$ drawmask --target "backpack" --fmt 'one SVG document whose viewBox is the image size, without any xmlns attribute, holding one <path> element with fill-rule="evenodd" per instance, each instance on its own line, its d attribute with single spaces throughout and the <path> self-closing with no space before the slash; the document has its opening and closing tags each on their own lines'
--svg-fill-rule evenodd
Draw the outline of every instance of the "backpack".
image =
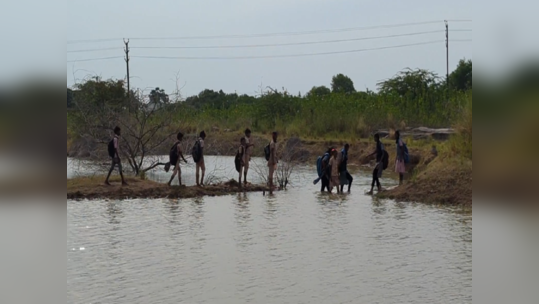
<svg viewBox="0 0 539 304">
<path fill-rule="evenodd" d="M 403 142 L 404 159 L 404 161 L 407 165 L 410 162 L 409 153 L 408 147 L 407 147 L 406 143 Z"/>
<path fill-rule="evenodd" d="M 269 161 L 271 152 L 270 144 L 269 144 L 264 148 L 264 152 L 266 161 Z"/>
<path fill-rule="evenodd" d="M 195 163 L 198 163 L 201 159 L 201 151 L 200 142 L 201 141 L 197 140 L 191 150 L 191 154 Z"/>
<path fill-rule="evenodd" d="M 172 166 L 175 166 L 178 160 L 179 156 L 177 149 L 177 147 L 180 142 L 176 142 L 171 148 L 169 154 L 169 161 Z"/>
<path fill-rule="evenodd" d="M 386 170 L 388 168 L 389 164 L 389 155 L 388 153 L 384 148 L 383 153 L 382 160 L 383 166 L 383 170 Z"/>
<path fill-rule="evenodd" d="M 323 173 L 322 169 L 323 161 L 327 165 L 329 161 L 329 153 L 326 153 L 322 156 L 318 157 L 317 162 L 317 172 L 319 177 L 322 177 Z"/>
<path fill-rule="evenodd" d="M 114 145 L 114 139 L 112 139 L 108 144 L 108 153 L 111 158 L 115 158 L 116 154 L 115 156 L 116 153 Z"/>
<path fill-rule="evenodd" d="M 235 157 L 235 167 L 237 172 L 239 173 L 241 170 L 241 161 L 243 157 L 244 152 L 244 148 L 242 146 L 242 153 L 241 153 L 238 151 Z"/>
</svg>

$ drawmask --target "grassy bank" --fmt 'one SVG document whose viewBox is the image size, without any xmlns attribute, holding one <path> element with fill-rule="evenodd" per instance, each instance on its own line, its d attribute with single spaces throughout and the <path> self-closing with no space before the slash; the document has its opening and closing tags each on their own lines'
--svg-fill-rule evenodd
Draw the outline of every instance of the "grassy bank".
<svg viewBox="0 0 539 304">
<path fill-rule="evenodd" d="M 434 203 L 468 206 L 472 206 L 472 100 L 470 98 L 466 107 L 461 113 L 460 120 L 455 126 L 459 133 L 451 137 L 449 141 L 439 145 L 439 157 L 424 157 L 413 172 L 409 181 L 402 186 L 380 194 L 381 197 L 393 199 L 400 201 Z M 423 155 L 428 155 L 427 147 L 424 147 Z"/>
<path fill-rule="evenodd" d="M 120 177 L 115 177 L 111 178 L 112 187 L 104 185 L 105 176 L 100 176 L 96 177 L 82 177 L 67 180 L 67 199 L 75 200 L 88 199 L 129 199 L 142 198 L 146 199 L 157 198 L 167 198 L 172 199 L 202 197 L 203 196 L 219 196 L 228 195 L 241 192 L 260 192 L 267 191 L 266 187 L 257 185 L 253 185 L 242 188 L 234 181 L 216 185 L 211 185 L 204 187 L 188 187 L 184 186 L 180 187 L 176 186 L 170 187 L 168 185 L 138 178 L 127 178 L 126 180 L 129 185 L 122 187 Z"/>
</svg>

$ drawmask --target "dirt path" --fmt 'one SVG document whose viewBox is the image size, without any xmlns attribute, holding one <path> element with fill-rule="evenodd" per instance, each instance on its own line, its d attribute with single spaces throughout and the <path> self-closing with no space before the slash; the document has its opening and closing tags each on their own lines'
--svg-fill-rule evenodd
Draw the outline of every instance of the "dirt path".
<svg viewBox="0 0 539 304">
<path fill-rule="evenodd" d="M 74 178 L 67 180 L 67 199 L 72 200 L 95 199 L 110 199 L 115 200 L 141 198 L 149 199 L 156 198 L 168 198 L 172 199 L 185 198 L 189 198 L 205 196 L 219 196 L 242 192 L 264 192 L 268 190 L 265 186 L 257 185 L 250 185 L 240 190 L 238 183 L 234 181 L 221 184 L 202 187 L 198 187 L 174 186 L 170 187 L 165 184 L 158 183 L 151 181 L 134 178 L 127 178 L 128 186 L 121 186 L 121 181 L 117 178 L 111 178 L 111 186 L 104 185 L 104 177 Z"/>
</svg>

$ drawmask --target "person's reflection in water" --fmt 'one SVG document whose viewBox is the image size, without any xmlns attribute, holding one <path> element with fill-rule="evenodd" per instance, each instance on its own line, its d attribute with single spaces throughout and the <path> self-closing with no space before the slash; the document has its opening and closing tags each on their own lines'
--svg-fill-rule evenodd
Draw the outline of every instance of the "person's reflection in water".
<svg viewBox="0 0 539 304">
<path fill-rule="evenodd" d="M 378 198 L 377 197 L 373 197 L 372 203 L 373 209 L 372 207 L 373 213 L 374 213 L 378 215 L 382 215 L 386 214 L 387 210 L 387 207 L 385 203 Z"/>
<path fill-rule="evenodd" d="M 170 199 L 172 200 L 168 200 L 166 204 L 165 203 L 166 208 L 170 215 L 171 216 L 166 218 L 169 222 L 174 224 L 179 223 L 178 218 L 181 214 L 183 210 L 181 203 L 179 200 L 174 200 Z"/>
<path fill-rule="evenodd" d="M 196 248 L 201 249 L 204 243 L 198 241 L 203 241 L 203 236 L 205 232 L 204 230 L 205 226 L 204 218 L 205 212 L 205 206 L 203 198 L 198 197 L 192 200 L 191 206 L 192 210 L 189 214 L 190 223 L 189 226 L 189 230 L 192 235 L 194 240 L 196 240 L 198 245 Z"/>
<path fill-rule="evenodd" d="M 237 226 L 236 230 L 238 234 L 238 238 L 236 240 L 238 247 L 245 247 L 251 243 L 249 242 L 253 239 L 252 234 L 253 229 L 250 225 L 252 221 L 250 210 L 250 206 L 248 197 L 246 193 L 239 193 L 237 196 L 237 201 L 235 204 L 235 221 Z"/>
<path fill-rule="evenodd" d="M 117 225 L 121 223 L 120 218 L 122 217 L 123 213 L 122 209 L 120 208 L 119 203 L 113 202 L 108 202 L 106 208 L 107 216 L 109 219 L 109 223 L 112 224 Z"/>
</svg>

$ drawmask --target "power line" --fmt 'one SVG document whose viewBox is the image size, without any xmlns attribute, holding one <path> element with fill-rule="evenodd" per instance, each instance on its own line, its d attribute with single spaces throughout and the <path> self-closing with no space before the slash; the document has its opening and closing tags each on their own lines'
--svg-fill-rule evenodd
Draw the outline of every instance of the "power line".
<svg viewBox="0 0 539 304">
<path fill-rule="evenodd" d="M 286 46 L 303 45 L 309 45 L 320 44 L 335 43 L 357 41 L 389 38 L 421 35 L 435 33 L 440 33 L 445 31 L 438 31 L 417 32 L 415 33 L 401 34 L 382 36 L 377 36 L 347 39 L 332 40 L 320 41 L 300 42 L 288 43 L 266 44 L 250 45 L 236 45 L 214 46 L 186 46 L 164 47 L 157 46 L 137 47 L 132 47 L 132 49 L 208 49 L 231 48 L 249 48 L 272 47 Z"/>
<path fill-rule="evenodd" d="M 106 42 L 122 40 L 124 38 L 107 38 L 103 39 L 95 39 L 77 40 L 69 40 L 68 39 L 67 44 L 88 43 L 105 42 Z"/>
<path fill-rule="evenodd" d="M 356 41 L 380 39 L 402 37 L 409 36 L 413 36 L 445 32 L 442 30 L 438 30 L 434 31 L 429 31 L 410 33 L 381 36 L 362 37 L 360 38 L 342 39 L 334 40 L 316 41 L 302 42 L 269 44 L 249 45 L 236 45 L 214 46 L 173 46 L 169 47 L 155 46 L 132 47 L 132 49 L 211 49 L 234 48 L 249 48 L 272 47 L 286 46 L 303 45 L 307 45 L 324 44 Z M 107 48 L 84 49 L 76 50 L 70 50 L 66 52 L 68 53 L 95 52 L 99 51 L 118 50 L 123 49 L 116 47 L 111 47 Z M 456 29 L 454 30 L 450 30 L 450 32 L 471 32 L 471 29 Z"/>
<path fill-rule="evenodd" d="M 72 60 L 68 60 L 67 63 L 82 62 L 91 61 L 106 60 L 122 58 L 124 57 L 120 56 L 115 56 L 113 57 L 104 57 L 98 58 L 84 59 Z"/>
<path fill-rule="evenodd" d="M 390 49 L 397 48 L 401 48 L 413 46 L 425 45 L 438 43 L 445 42 L 445 40 L 435 40 L 437 41 L 432 41 L 417 43 L 383 47 L 342 51 L 327 52 L 315 53 L 299 54 L 277 55 L 255 56 L 248 56 L 226 57 L 178 57 L 156 56 L 132 56 L 132 58 L 157 59 L 169 59 L 192 60 L 232 60 L 255 59 L 285 58 L 299 57 L 303 57 L 318 56 L 340 54 L 363 52 L 368 51 Z"/>
<path fill-rule="evenodd" d="M 115 47 L 111 47 L 109 48 L 104 48 L 92 49 L 74 50 L 68 50 L 67 53 L 71 53 L 86 52 L 107 51 L 105 50 L 120 50 L 123 48 Z"/>
<path fill-rule="evenodd" d="M 402 27 L 440 23 L 444 21 L 438 20 L 430 21 L 410 23 L 393 24 L 385 25 L 362 27 L 357 27 L 336 29 L 290 32 L 284 32 L 260 34 L 226 35 L 200 36 L 165 37 L 139 37 L 129 38 L 132 40 L 178 40 L 201 39 L 244 38 L 270 37 L 287 36 L 309 35 L 313 34 L 332 33 L 355 31 Z M 124 38 L 108 38 L 104 39 L 68 40 L 66 44 L 86 43 L 116 41 L 123 39 Z"/>
</svg>

